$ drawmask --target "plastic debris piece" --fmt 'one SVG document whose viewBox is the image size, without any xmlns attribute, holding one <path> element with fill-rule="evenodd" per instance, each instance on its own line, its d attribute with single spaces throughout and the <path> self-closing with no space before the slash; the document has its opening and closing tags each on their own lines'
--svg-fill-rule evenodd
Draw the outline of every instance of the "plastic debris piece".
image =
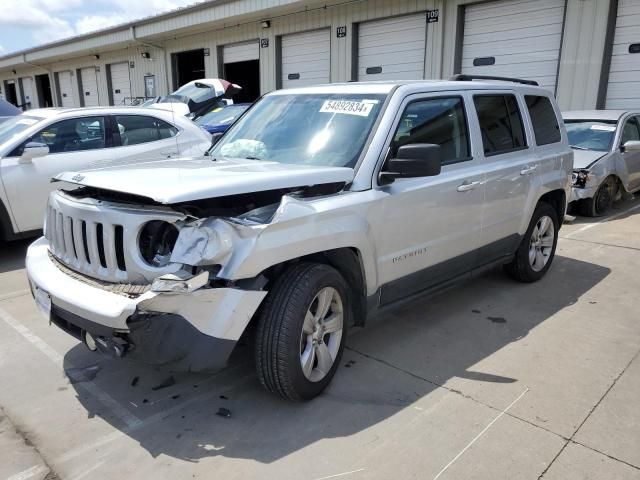
<svg viewBox="0 0 640 480">
<path fill-rule="evenodd" d="M 133 378 L 131 382 L 131 386 L 134 387 L 138 384 L 139 378 L 139 376 L 137 376 Z"/>
<path fill-rule="evenodd" d="M 222 407 L 220 407 L 217 412 L 216 415 L 226 418 L 230 418 L 231 416 L 231 411 L 226 408 Z"/>
<path fill-rule="evenodd" d="M 174 378 L 173 376 L 169 376 L 169 377 L 159 384 L 151 388 L 154 392 L 155 391 L 172 386 L 176 383 Z"/>
<path fill-rule="evenodd" d="M 223 400 L 229 400 L 227 399 L 229 398 L 224 395 L 220 395 L 219 398 Z"/>
</svg>

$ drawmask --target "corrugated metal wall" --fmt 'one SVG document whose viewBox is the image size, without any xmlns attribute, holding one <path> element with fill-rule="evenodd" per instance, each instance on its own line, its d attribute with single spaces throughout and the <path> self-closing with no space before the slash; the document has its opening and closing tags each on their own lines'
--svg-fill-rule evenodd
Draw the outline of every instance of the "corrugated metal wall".
<svg viewBox="0 0 640 480">
<path fill-rule="evenodd" d="M 171 83 L 171 53 L 203 48 L 209 48 L 209 56 L 205 57 L 206 77 L 217 77 L 221 47 L 226 44 L 259 39 L 269 40 L 268 48 L 260 48 L 260 86 L 262 94 L 274 90 L 277 84 L 278 38 L 284 34 L 331 28 L 330 62 L 332 82 L 352 80 L 354 69 L 357 25 L 368 20 L 439 9 L 440 21 L 427 26 L 424 78 L 446 78 L 454 73 L 456 56 L 460 49 L 460 19 L 465 5 L 479 0 L 324 0 L 310 0 L 303 2 L 292 0 L 236 0 L 219 4 L 197 12 L 177 13 L 172 17 L 136 26 L 135 31 L 110 33 L 108 37 L 124 46 L 111 52 L 99 52 L 99 59 L 86 55 L 37 67 L 10 66 L 21 62 L 20 56 L 0 60 L 0 80 L 16 79 L 50 72 L 54 89 L 53 72 L 69 70 L 78 76 L 78 69 L 93 66 L 99 68 L 98 81 L 100 100 L 103 105 L 109 97 L 106 64 L 126 61 L 134 63 L 131 73 L 132 96 L 144 96 L 144 76 L 155 75 L 157 94 L 166 94 Z M 594 108 L 598 96 L 600 75 L 602 71 L 610 0 L 568 0 L 558 79 L 558 96 L 562 108 Z M 30 60 L 39 56 L 44 62 L 47 55 L 72 55 L 72 46 L 46 47 L 28 55 Z M 339 27 L 346 27 L 346 35 L 338 38 L 335 31 Z M 270 19 L 270 28 L 263 29 L 259 23 L 264 19 Z M 150 52 L 150 59 L 142 58 L 141 52 Z M 74 95 L 80 96 L 77 87 Z"/>
</svg>

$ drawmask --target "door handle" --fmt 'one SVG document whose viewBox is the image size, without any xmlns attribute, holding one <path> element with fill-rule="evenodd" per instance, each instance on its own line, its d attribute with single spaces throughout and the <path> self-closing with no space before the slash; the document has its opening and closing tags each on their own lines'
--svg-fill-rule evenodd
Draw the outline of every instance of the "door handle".
<svg viewBox="0 0 640 480">
<path fill-rule="evenodd" d="M 459 192 L 463 192 L 472 190 L 476 188 L 480 183 L 479 181 L 467 182 L 465 180 L 465 182 L 457 187 L 457 191 Z"/>
<path fill-rule="evenodd" d="M 521 170 L 520 173 L 522 175 L 528 175 L 532 173 L 537 169 L 537 165 L 532 165 L 534 166 L 528 166 Z"/>
<path fill-rule="evenodd" d="M 164 156 L 171 157 L 179 154 L 178 153 L 177 151 L 176 151 L 164 151 L 160 154 Z"/>
</svg>

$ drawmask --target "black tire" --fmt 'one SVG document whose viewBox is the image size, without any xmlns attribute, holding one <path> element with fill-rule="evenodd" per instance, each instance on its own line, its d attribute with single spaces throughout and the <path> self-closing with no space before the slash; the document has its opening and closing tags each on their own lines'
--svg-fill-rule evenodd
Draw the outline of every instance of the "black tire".
<svg viewBox="0 0 640 480">
<path fill-rule="evenodd" d="M 581 206 L 581 211 L 583 215 L 590 217 L 597 217 L 605 215 L 610 209 L 613 203 L 614 198 L 617 192 L 615 178 L 609 177 L 603 181 L 593 198 L 583 199 Z"/>
<path fill-rule="evenodd" d="M 543 277 L 551 266 L 555 253 L 558 238 L 559 224 L 558 213 L 552 206 L 544 202 L 540 202 L 536 207 L 529 226 L 511 262 L 505 266 L 505 271 L 514 279 L 521 282 L 528 283 L 537 281 Z M 541 269 L 537 270 L 532 266 L 529 256 L 529 252 L 532 234 L 538 223 L 545 216 L 549 217 L 553 224 L 553 242 L 545 264 Z"/>
<path fill-rule="evenodd" d="M 310 400 L 322 392 L 330 382 L 340 362 L 343 350 L 348 326 L 352 317 L 351 300 L 346 282 L 336 270 L 328 265 L 311 263 L 299 263 L 286 270 L 278 279 L 265 300 L 260 312 L 256 334 L 255 351 L 256 368 L 260 381 L 266 390 L 278 394 L 287 400 L 298 401 Z M 343 310 L 343 326 L 338 352 L 328 373 L 320 381 L 310 381 L 304 374 L 300 361 L 302 329 L 305 316 L 317 294 L 326 287 L 331 287 L 337 291 L 341 298 Z"/>
</svg>

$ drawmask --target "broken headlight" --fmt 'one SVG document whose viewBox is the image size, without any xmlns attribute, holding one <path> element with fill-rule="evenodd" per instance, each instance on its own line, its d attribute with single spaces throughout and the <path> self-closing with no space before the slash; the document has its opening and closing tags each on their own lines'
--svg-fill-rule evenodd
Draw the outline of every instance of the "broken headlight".
<svg viewBox="0 0 640 480">
<path fill-rule="evenodd" d="M 140 254 L 147 264 L 156 267 L 166 267 L 170 262 L 170 257 L 178 237 L 179 232 L 175 225 L 165 221 L 154 220 L 146 223 L 140 233 L 138 242 L 139 246 Z"/>
<path fill-rule="evenodd" d="M 572 182 L 574 187 L 585 188 L 586 184 L 590 177 L 589 171 L 584 170 L 580 170 L 582 171 L 577 171 L 573 172 L 572 177 Z"/>
</svg>

